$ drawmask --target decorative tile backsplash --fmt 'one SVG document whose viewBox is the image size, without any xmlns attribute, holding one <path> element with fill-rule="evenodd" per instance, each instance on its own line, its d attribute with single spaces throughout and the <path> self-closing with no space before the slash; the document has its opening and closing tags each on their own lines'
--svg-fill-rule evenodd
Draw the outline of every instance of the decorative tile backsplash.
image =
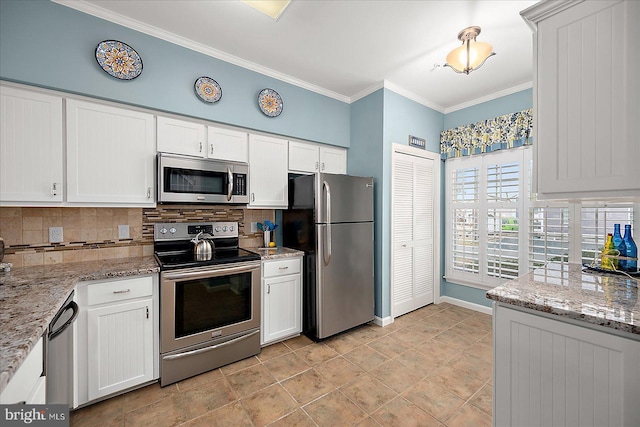
<svg viewBox="0 0 640 427">
<path fill-rule="evenodd" d="M 240 247 L 259 247 L 262 239 L 260 233 L 250 233 L 250 222 L 263 222 L 266 218 L 274 221 L 274 210 L 255 210 L 226 206 L 160 205 L 156 208 L 36 208 L 0 207 L 0 237 L 4 238 L 5 248 L 4 262 L 11 262 L 14 267 L 37 265 L 47 265 L 71 262 L 153 255 L 153 223 L 160 222 L 223 221 L 235 221 L 239 223 Z M 63 243 L 49 243 L 49 227 L 63 227 Z M 129 225 L 129 239 L 118 239 L 118 225 Z"/>
</svg>

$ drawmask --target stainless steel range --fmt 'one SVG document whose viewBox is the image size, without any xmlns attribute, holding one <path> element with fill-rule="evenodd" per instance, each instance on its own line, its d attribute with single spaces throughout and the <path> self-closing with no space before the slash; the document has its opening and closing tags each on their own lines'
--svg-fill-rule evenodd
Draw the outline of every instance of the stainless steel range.
<svg viewBox="0 0 640 427">
<path fill-rule="evenodd" d="M 259 255 L 238 247 L 238 224 L 234 222 L 212 222 L 206 223 L 176 223 L 154 224 L 154 251 L 161 268 L 160 279 L 160 343 L 161 361 L 160 384 L 164 386 L 259 353 L 260 349 L 260 285 L 261 275 Z M 212 247 L 211 252 L 196 252 L 194 239 L 206 239 Z"/>
</svg>

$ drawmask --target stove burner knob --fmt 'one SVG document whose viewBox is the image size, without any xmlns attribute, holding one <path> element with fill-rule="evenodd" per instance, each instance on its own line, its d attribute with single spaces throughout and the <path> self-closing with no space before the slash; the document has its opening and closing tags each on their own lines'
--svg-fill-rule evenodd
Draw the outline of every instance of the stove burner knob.
<svg viewBox="0 0 640 427">
<path fill-rule="evenodd" d="M 224 231 L 222 232 L 226 232 L 227 230 L 227 226 L 223 226 L 222 230 Z"/>
<path fill-rule="evenodd" d="M 235 227 L 234 226 L 230 226 L 229 229 L 229 231 L 234 231 Z"/>
<path fill-rule="evenodd" d="M 177 231 L 176 228 L 173 227 L 169 229 L 169 231 L 172 235 L 173 234 Z"/>
<path fill-rule="evenodd" d="M 220 232 L 221 231 L 221 227 L 217 226 L 216 225 L 215 230 L 216 232 Z"/>
<path fill-rule="evenodd" d="M 168 230 L 167 229 L 163 227 L 163 228 L 159 230 L 161 234 L 166 234 Z"/>
</svg>

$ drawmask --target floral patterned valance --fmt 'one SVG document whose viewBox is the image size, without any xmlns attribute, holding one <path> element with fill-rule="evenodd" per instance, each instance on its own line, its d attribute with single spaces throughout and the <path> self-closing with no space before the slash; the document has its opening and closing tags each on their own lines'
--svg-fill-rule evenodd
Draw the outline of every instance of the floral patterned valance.
<svg viewBox="0 0 640 427">
<path fill-rule="evenodd" d="M 446 130 L 441 133 L 441 159 L 485 153 L 532 144 L 531 132 L 533 125 L 533 109 L 526 110 L 463 126 Z"/>
</svg>

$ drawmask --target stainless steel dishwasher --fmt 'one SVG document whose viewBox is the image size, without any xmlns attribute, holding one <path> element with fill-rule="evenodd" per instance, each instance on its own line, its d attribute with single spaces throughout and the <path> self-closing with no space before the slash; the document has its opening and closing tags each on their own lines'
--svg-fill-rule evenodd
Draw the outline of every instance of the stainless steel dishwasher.
<svg viewBox="0 0 640 427">
<path fill-rule="evenodd" d="M 74 292 L 72 292 L 54 318 L 50 324 L 47 332 L 46 361 L 46 404 L 64 404 L 71 407 L 73 402 L 73 331 L 71 327 L 78 315 L 78 306 L 74 300 Z"/>
</svg>

